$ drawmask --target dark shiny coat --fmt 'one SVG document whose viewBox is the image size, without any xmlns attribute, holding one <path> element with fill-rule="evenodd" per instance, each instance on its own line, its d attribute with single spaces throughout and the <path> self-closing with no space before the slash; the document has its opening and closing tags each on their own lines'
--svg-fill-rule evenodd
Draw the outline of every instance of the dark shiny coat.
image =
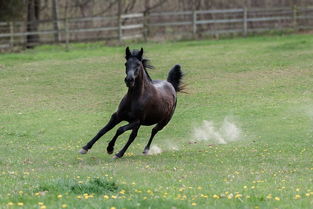
<svg viewBox="0 0 313 209">
<path fill-rule="evenodd" d="M 112 115 L 110 120 L 106 126 L 89 142 L 81 149 L 80 153 L 85 154 L 93 145 L 97 140 L 116 125 L 122 121 L 130 122 L 128 124 L 119 128 L 118 129 L 115 135 L 109 143 L 107 149 L 108 154 L 112 154 L 114 150 L 114 146 L 118 136 L 128 130 L 132 130 L 131 134 L 127 143 L 113 158 L 121 158 L 124 154 L 129 146 L 134 140 L 141 125 L 149 126 L 156 124 L 152 131 L 149 141 L 144 150 L 144 154 L 147 154 L 150 148 L 151 143 L 156 133 L 164 128 L 172 117 L 175 110 L 177 100 L 176 97 L 176 92 L 182 91 L 181 82 L 183 75 L 179 65 L 175 65 L 169 73 L 167 80 L 152 80 L 147 72 L 147 68 L 152 68 L 152 66 L 148 64 L 148 60 L 143 59 L 143 49 L 130 51 L 128 47 L 126 49 L 126 61 L 125 65 L 126 69 L 126 75 L 125 82 L 128 88 L 127 94 L 123 98 L 120 103 L 117 111 Z"/>
</svg>

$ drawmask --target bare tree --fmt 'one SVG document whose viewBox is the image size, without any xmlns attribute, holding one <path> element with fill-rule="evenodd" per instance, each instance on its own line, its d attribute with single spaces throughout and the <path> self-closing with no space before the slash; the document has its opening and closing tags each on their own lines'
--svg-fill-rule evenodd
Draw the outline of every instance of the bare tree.
<svg viewBox="0 0 313 209">
<path fill-rule="evenodd" d="M 39 21 L 40 15 L 40 0 L 27 0 L 27 32 L 32 33 L 37 32 L 38 30 Z M 26 36 L 27 42 L 27 48 L 33 48 L 35 44 L 39 42 L 39 35 L 37 34 L 30 34 Z"/>
<path fill-rule="evenodd" d="M 23 16 L 21 10 L 23 10 L 24 6 L 25 6 L 23 1 L 19 0 L 0 0 L 0 21 L 14 20 L 19 19 Z"/>
<path fill-rule="evenodd" d="M 59 20 L 59 1 L 57 0 L 52 0 L 52 13 L 54 29 L 57 32 L 53 34 L 55 35 L 54 36 L 55 42 L 59 42 L 60 40 L 60 35 L 59 30 L 60 28 L 58 18 Z"/>
</svg>

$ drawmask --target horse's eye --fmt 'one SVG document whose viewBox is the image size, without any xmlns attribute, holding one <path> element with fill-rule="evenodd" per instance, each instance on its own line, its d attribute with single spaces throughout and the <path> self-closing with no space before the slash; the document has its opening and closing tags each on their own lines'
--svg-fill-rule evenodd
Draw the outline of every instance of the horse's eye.
<svg viewBox="0 0 313 209">
<path fill-rule="evenodd" d="M 123 65 L 127 66 L 127 63 L 126 63 Z"/>
</svg>

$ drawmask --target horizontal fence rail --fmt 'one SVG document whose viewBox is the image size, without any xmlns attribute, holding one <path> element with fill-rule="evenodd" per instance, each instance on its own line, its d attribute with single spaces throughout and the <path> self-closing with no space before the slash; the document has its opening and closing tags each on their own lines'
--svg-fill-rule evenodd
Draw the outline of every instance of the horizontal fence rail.
<svg viewBox="0 0 313 209">
<path fill-rule="evenodd" d="M 174 35 L 191 35 L 194 37 L 205 35 L 234 34 L 241 34 L 245 36 L 250 33 L 280 30 L 308 30 L 313 29 L 313 8 L 289 7 L 282 8 L 243 8 L 216 10 L 204 10 L 142 13 L 122 14 L 119 16 L 108 16 L 86 17 L 73 18 L 54 20 L 42 20 L 35 22 L 0 22 L 0 48 L 10 48 L 16 46 L 23 46 L 62 42 L 67 44 L 71 42 L 80 42 L 94 40 L 117 39 L 115 40 L 141 39 L 152 39 L 161 36 L 167 37 L 169 34 Z M 35 31 L 27 31 L 28 26 L 35 24 L 39 28 Z M 37 36 L 37 41 L 29 42 L 30 36 Z M 54 26 L 56 23 L 60 27 L 56 30 Z"/>
</svg>

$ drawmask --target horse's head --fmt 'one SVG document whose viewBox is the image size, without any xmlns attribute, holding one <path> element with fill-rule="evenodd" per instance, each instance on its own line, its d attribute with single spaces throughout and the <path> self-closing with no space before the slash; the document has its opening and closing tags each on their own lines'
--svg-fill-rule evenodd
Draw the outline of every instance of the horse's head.
<svg viewBox="0 0 313 209">
<path fill-rule="evenodd" d="M 127 86 L 127 87 L 131 88 L 134 87 L 136 79 L 140 73 L 140 72 L 143 68 L 142 59 L 143 61 L 143 48 L 140 49 L 142 50 L 133 50 L 132 53 L 129 49 L 129 47 L 127 47 L 126 50 L 126 55 L 125 57 L 126 61 L 125 65 L 126 69 L 126 73 L 125 82 Z"/>
</svg>

